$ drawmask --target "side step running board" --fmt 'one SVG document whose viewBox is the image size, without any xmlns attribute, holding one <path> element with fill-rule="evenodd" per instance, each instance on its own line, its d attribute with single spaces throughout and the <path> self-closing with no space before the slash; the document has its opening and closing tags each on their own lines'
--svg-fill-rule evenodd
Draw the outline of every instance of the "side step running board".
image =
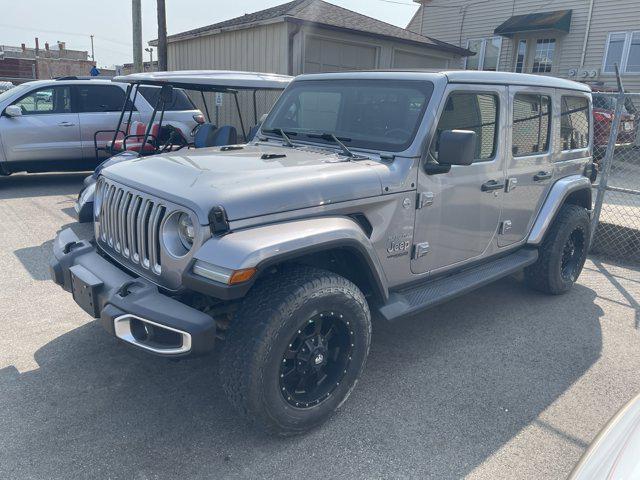
<svg viewBox="0 0 640 480">
<path fill-rule="evenodd" d="M 538 252 L 534 249 L 524 249 L 517 252 L 490 262 L 468 269 L 447 277 L 429 281 L 393 292 L 390 296 L 389 301 L 378 310 L 385 319 L 391 321 L 407 315 L 414 314 L 442 303 L 499 279 L 517 272 L 525 267 L 534 263 L 538 257 Z"/>
</svg>

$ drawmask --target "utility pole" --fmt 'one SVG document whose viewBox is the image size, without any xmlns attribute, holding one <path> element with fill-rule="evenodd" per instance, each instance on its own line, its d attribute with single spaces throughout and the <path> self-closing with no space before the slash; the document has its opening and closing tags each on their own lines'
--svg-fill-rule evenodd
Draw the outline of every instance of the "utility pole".
<svg viewBox="0 0 640 480">
<path fill-rule="evenodd" d="M 142 36 L 142 21 L 141 0 L 132 0 L 132 15 L 133 37 L 133 61 L 134 73 L 138 73 L 143 72 Z"/>
<path fill-rule="evenodd" d="M 154 49 L 151 47 L 147 48 L 145 48 L 145 51 L 149 53 L 150 57 L 150 64 L 149 71 L 152 72 L 153 70 L 153 53 Z"/>
<path fill-rule="evenodd" d="M 167 71 L 167 41 L 166 18 L 165 0 L 157 0 L 157 11 L 158 33 L 158 47 L 157 45 L 158 67 L 158 71 Z"/>
<path fill-rule="evenodd" d="M 90 35 L 91 43 L 91 55 L 92 61 L 96 62 L 95 61 L 94 46 L 94 35 Z"/>
</svg>

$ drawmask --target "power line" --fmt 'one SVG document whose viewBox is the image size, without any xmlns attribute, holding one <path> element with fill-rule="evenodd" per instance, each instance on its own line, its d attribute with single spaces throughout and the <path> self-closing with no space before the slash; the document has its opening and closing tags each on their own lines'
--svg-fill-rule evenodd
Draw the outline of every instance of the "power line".
<svg viewBox="0 0 640 480">
<path fill-rule="evenodd" d="M 18 27 L 14 25 L 6 24 L 0 24 L 0 27 L 8 28 L 17 30 L 28 31 L 32 32 L 36 30 L 43 33 L 60 34 L 78 36 L 87 37 L 91 35 L 87 33 L 72 32 L 39 29 L 32 28 Z M 98 36 L 94 36 L 95 38 L 112 43 L 127 47 L 131 47 L 131 44 L 124 43 L 120 41 L 106 37 Z"/>
</svg>

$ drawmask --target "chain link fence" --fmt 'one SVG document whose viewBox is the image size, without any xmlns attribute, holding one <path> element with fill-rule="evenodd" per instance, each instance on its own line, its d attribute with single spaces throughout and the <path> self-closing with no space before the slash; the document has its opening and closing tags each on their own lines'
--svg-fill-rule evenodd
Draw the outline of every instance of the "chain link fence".
<svg viewBox="0 0 640 480">
<path fill-rule="evenodd" d="M 591 251 L 624 260 L 640 263 L 640 94 L 628 93 L 593 93 L 594 150 L 594 159 L 599 171 L 598 177 L 594 185 L 594 233 Z"/>
</svg>

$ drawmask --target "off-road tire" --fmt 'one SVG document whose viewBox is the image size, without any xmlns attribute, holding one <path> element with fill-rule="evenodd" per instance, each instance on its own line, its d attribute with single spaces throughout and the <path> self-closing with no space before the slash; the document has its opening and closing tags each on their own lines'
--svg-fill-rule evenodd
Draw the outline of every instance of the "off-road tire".
<svg viewBox="0 0 640 480">
<path fill-rule="evenodd" d="M 590 234 L 590 220 L 587 210 L 577 205 L 567 204 L 562 207 L 539 249 L 539 258 L 535 263 L 525 269 L 525 280 L 530 287 L 543 292 L 556 295 L 566 293 L 573 285 L 577 279 L 583 267 L 587 256 Z M 582 245 L 575 247 L 576 255 L 570 274 L 563 275 L 563 255 L 568 247 L 568 242 L 572 239 L 572 235 L 582 240 Z"/>
<path fill-rule="evenodd" d="M 300 434 L 324 422 L 350 395 L 364 367 L 369 350 L 371 334 L 370 312 L 364 295 L 352 282 L 334 273 L 306 266 L 287 266 L 277 273 L 258 281 L 244 300 L 234 318 L 221 350 L 220 376 L 223 389 L 231 403 L 241 414 L 273 434 L 284 436 Z M 344 325 L 348 325 L 346 333 L 351 335 L 351 347 L 344 375 L 322 401 L 309 407 L 298 408 L 285 398 L 280 377 L 284 354 L 289 351 L 291 338 L 300 333 L 314 315 L 319 316 L 323 312 L 344 316 Z"/>
</svg>

